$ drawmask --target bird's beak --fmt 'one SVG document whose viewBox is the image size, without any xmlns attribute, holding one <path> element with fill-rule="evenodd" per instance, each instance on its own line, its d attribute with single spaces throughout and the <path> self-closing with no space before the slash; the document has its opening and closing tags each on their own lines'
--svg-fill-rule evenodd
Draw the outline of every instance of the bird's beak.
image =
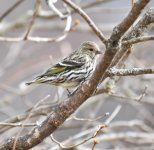
<svg viewBox="0 0 154 150">
<path fill-rule="evenodd" d="M 102 54 L 102 52 L 100 51 L 96 51 L 96 54 Z"/>
</svg>

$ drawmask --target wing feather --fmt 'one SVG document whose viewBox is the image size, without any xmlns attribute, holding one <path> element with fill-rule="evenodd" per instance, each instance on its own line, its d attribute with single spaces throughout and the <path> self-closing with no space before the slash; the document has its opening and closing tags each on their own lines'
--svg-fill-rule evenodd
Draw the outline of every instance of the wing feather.
<svg viewBox="0 0 154 150">
<path fill-rule="evenodd" d="M 45 76 L 48 76 L 57 74 L 67 70 L 71 70 L 74 69 L 79 68 L 85 64 L 82 62 L 68 61 L 70 60 L 64 60 L 64 61 L 57 64 L 50 68 L 43 74 L 37 77 L 37 78 L 41 78 Z"/>
</svg>

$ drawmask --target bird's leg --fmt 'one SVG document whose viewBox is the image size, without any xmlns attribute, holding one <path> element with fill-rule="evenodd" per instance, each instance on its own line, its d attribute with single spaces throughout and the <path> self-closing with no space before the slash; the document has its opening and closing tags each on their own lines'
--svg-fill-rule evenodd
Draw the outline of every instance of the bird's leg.
<svg viewBox="0 0 154 150">
<path fill-rule="evenodd" d="M 82 86 L 85 81 L 86 81 L 88 80 L 84 78 L 80 83 L 80 86 L 77 87 L 73 92 L 70 92 L 67 88 L 68 96 L 68 97 L 73 95 L 78 89 L 79 87 Z"/>
<path fill-rule="evenodd" d="M 67 88 L 68 95 L 67 93 L 68 97 L 72 95 L 72 94 Z"/>
<path fill-rule="evenodd" d="M 83 84 L 84 83 L 88 80 L 84 78 L 80 83 L 81 87 Z"/>
<path fill-rule="evenodd" d="M 93 93 L 95 96 L 96 92 L 97 94 L 98 88 L 97 86 Z"/>
<path fill-rule="evenodd" d="M 77 88 L 72 92 L 70 92 L 67 88 L 68 95 L 67 93 L 68 97 L 73 96 L 76 91 L 79 89 Z"/>
</svg>

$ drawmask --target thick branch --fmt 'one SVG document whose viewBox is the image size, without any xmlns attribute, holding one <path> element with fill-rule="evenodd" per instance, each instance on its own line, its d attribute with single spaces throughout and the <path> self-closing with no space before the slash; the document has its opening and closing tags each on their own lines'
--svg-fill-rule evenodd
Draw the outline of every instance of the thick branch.
<svg viewBox="0 0 154 150">
<path fill-rule="evenodd" d="M 123 39 L 123 41 L 126 41 L 131 39 L 140 37 L 142 35 L 147 31 L 149 30 L 149 27 L 152 26 L 150 25 L 154 23 L 154 9 L 149 9 L 142 18 L 138 21 L 136 25 L 132 28 L 131 29 Z"/>
<path fill-rule="evenodd" d="M 72 95 L 69 99 L 65 100 L 55 108 L 53 112 L 48 116 L 46 120 L 41 123 L 40 125 L 35 128 L 29 133 L 24 136 L 19 137 L 16 142 L 15 148 L 17 149 L 15 150 L 21 149 L 23 149 L 22 150 L 31 148 L 36 145 L 40 143 L 43 139 L 47 137 L 59 127 L 75 110 L 90 97 L 95 90 L 100 80 L 110 64 L 112 59 L 114 56 L 113 52 L 107 51 L 106 52 L 104 55 L 104 57 L 96 69 L 92 78 L 89 82 L 82 85 L 82 87 L 78 88 L 74 95 Z M 16 139 L 12 138 L 3 145 L 0 148 L 0 150 L 8 149 L 6 150 L 12 150 L 13 145 L 15 140 Z"/>
<path fill-rule="evenodd" d="M 154 9 L 149 9 L 151 10 L 148 10 L 145 14 L 137 23 L 134 27 L 130 29 L 128 33 L 126 34 L 122 40 L 123 42 L 127 42 L 129 40 L 134 39 L 139 37 L 146 32 L 154 21 Z M 128 58 L 128 57 L 132 50 L 131 46 L 133 45 L 131 44 L 127 43 L 129 44 L 123 44 L 122 48 L 116 55 L 112 63 L 112 66 L 114 66 L 123 59 L 120 59 L 123 57 Z"/>
<path fill-rule="evenodd" d="M 120 39 L 131 26 L 135 21 L 137 19 L 141 12 L 148 3 L 151 0 L 139 0 L 135 3 L 134 3 L 132 8 L 128 15 L 119 25 L 115 27 L 111 36 L 111 41 L 116 41 Z"/>
<path fill-rule="evenodd" d="M 41 123 L 40 125 L 35 128 L 29 133 L 24 136 L 19 137 L 16 142 L 16 144 L 14 147 L 17 149 L 15 150 L 22 149 L 26 149 L 31 148 L 36 145 L 40 143 L 42 141 L 58 128 L 75 110 L 91 96 L 96 89 L 96 88 L 105 72 L 109 66 L 114 56 L 114 52 L 109 50 L 105 52 L 104 56 L 101 60 L 101 61 L 98 65 L 91 80 L 88 81 L 88 83 L 83 84 L 81 88 L 80 86 L 75 93 L 75 94 L 70 97 L 69 99 L 65 100 L 55 108 L 53 112 L 48 116 L 46 120 Z M 8 150 L 12 150 L 15 140 L 16 139 L 12 138 L 3 145 L 0 148 L 0 150 L 6 149 Z"/>
</svg>

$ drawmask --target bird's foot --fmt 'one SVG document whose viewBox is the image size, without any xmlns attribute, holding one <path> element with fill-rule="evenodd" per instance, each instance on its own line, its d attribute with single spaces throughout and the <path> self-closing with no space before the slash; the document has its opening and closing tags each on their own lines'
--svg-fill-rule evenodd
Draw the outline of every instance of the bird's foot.
<svg viewBox="0 0 154 150">
<path fill-rule="evenodd" d="M 67 93 L 68 91 L 67 95 L 68 97 L 72 96 L 74 92 L 70 92 L 67 88 Z"/>
<path fill-rule="evenodd" d="M 68 94 L 67 95 L 68 97 L 73 96 L 75 92 L 76 92 L 78 88 L 76 89 L 72 92 L 71 92 L 67 89 Z"/>
</svg>

